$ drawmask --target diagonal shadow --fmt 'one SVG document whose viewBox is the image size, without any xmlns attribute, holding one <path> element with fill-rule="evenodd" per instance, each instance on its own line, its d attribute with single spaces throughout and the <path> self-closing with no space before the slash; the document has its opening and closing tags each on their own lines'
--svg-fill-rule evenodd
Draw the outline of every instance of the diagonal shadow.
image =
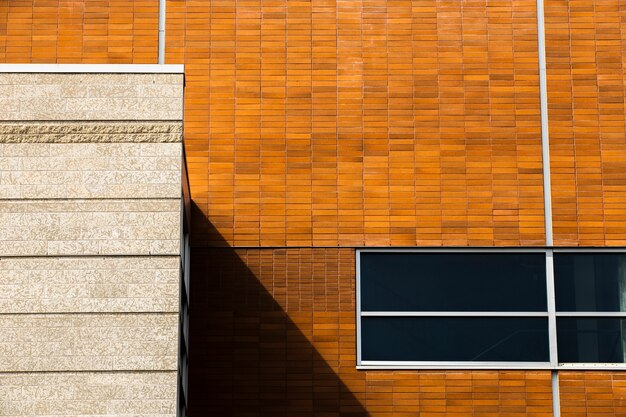
<svg viewBox="0 0 626 417">
<path fill-rule="evenodd" d="M 312 317 L 312 312 L 286 313 L 241 258 L 246 251 L 229 248 L 225 241 L 223 247 L 191 248 L 191 285 L 188 412 L 190 417 L 215 416 L 277 417 L 282 416 L 343 416 L 347 417 L 368 416 L 367 412 L 343 381 L 320 354 L 291 317 Z M 211 230 L 213 236 L 217 235 L 216 230 Z M 259 249 L 269 252 L 273 249 Z"/>
</svg>

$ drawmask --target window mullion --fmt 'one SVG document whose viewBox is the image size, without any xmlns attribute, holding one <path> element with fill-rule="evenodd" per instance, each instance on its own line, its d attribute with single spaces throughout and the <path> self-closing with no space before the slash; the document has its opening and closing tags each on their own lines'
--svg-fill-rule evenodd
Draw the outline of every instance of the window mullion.
<svg viewBox="0 0 626 417">
<path fill-rule="evenodd" d="M 558 362 L 557 333 L 556 316 L 555 288 L 554 277 L 554 270 L 553 249 L 546 249 L 546 274 L 547 296 L 548 317 L 549 333 L 550 363 L 552 367 L 558 367 Z"/>
<path fill-rule="evenodd" d="M 558 317 L 579 317 L 583 318 L 587 317 L 592 318 L 613 318 L 626 317 L 626 312 L 604 311 L 586 311 L 574 312 L 569 311 L 565 312 L 557 312 L 556 315 Z"/>
</svg>

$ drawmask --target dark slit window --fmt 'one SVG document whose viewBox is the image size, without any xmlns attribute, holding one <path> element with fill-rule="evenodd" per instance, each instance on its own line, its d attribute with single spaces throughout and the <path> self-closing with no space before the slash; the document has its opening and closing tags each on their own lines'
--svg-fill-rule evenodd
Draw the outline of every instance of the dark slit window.
<svg viewBox="0 0 626 417">
<path fill-rule="evenodd" d="M 624 363 L 624 331 L 626 327 L 626 320 L 614 318 L 557 318 L 558 349 L 559 361 L 563 363 Z"/>
<path fill-rule="evenodd" d="M 626 255 L 617 253 L 612 254 L 600 253 L 564 253 L 555 255 L 554 260 L 556 299 L 557 311 L 603 311 L 626 312 Z"/>
<path fill-rule="evenodd" d="M 477 362 L 488 361 L 545 362 L 549 361 L 549 347 L 547 318 L 491 317 L 486 318 L 466 317 L 364 317 L 362 323 L 362 360 L 381 361 L 458 361 Z"/>
<path fill-rule="evenodd" d="M 546 311 L 546 290 L 545 255 L 540 253 L 398 253 L 373 252 L 361 254 L 361 311 Z"/>
<path fill-rule="evenodd" d="M 558 358 L 560 363 L 624 363 L 624 330 L 626 330 L 626 317 L 618 316 L 626 311 L 626 254 L 618 253 L 578 252 L 558 253 L 554 255 L 554 270 L 557 326 Z"/>
<path fill-rule="evenodd" d="M 473 251 L 463 252 L 427 251 L 421 252 L 361 251 L 359 256 L 360 276 L 360 360 L 364 363 L 384 364 L 423 363 L 550 363 L 549 347 L 545 251 Z"/>
<path fill-rule="evenodd" d="M 403 250 L 363 249 L 357 251 L 358 272 L 357 283 L 357 365 L 364 368 L 491 369 L 498 368 L 531 369 L 626 369 L 626 248 L 601 249 L 593 248 L 483 248 L 451 249 L 404 249 Z"/>
</svg>

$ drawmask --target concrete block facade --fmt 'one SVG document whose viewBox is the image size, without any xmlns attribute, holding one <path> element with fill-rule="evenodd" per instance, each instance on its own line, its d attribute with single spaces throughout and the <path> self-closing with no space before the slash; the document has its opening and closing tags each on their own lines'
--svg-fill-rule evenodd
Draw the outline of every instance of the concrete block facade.
<svg viewBox="0 0 626 417">
<path fill-rule="evenodd" d="M 0 115 L 0 416 L 46 415 L 110 415 L 175 416 L 177 411 L 179 355 L 182 213 L 182 74 L 106 73 L 106 66 L 101 73 L 0 73 L 0 106 L 11 110 Z"/>
</svg>

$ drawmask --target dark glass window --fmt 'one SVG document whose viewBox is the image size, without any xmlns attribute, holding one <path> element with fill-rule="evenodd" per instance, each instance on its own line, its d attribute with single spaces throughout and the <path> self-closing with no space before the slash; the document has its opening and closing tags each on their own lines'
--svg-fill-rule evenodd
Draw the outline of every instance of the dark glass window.
<svg viewBox="0 0 626 417">
<path fill-rule="evenodd" d="M 548 318 L 504 317 L 362 317 L 362 361 L 505 361 L 528 362 L 549 362 Z"/>
<path fill-rule="evenodd" d="M 361 262 L 361 311 L 526 311 L 533 312 L 547 310 L 545 259 L 545 253 L 408 253 L 362 252 L 360 256 Z"/>
<path fill-rule="evenodd" d="M 558 362 L 564 364 L 626 364 L 626 286 L 626 252 L 603 252 L 590 250 L 562 251 L 555 249 L 538 252 L 508 251 L 391 252 L 362 250 L 359 255 L 360 263 L 360 357 L 363 365 L 382 366 L 436 363 L 474 367 L 480 362 L 498 362 L 541 363 L 547 367 L 550 360 L 550 344 L 553 336 L 558 348 Z M 550 334 L 548 305 L 546 261 L 549 252 L 553 252 L 554 297 L 549 304 L 556 307 L 556 335 Z"/>
<path fill-rule="evenodd" d="M 554 256 L 556 301 L 557 311 L 610 311 L 621 312 L 626 311 L 626 254 L 612 253 L 559 253 Z"/>
<path fill-rule="evenodd" d="M 558 351 L 559 362 L 564 363 L 624 363 L 624 350 L 625 346 L 624 333 L 626 326 L 626 320 L 617 318 L 557 318 Z"/>
</svg>

